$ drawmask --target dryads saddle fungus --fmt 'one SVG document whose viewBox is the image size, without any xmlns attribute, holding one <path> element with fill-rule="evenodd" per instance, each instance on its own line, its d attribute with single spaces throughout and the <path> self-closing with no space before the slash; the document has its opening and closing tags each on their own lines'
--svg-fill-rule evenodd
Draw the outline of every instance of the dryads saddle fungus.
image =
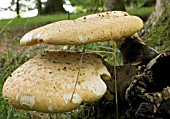
<svg viewBox="0 0 170 119">
<path fill-rule="evenodd" d="M 11 75 L 6 81 L 3 88 L 3 96 L 9 97 L 9 101 L 14 107 L 22 109 L 33 110 L 43 112 L 61 112 L 70 111 L 77 108 L 84 102 L 93 102 L 98 100 L 105 94 L 106 90 L 106 85 L 101 78 L 102 74 L 110 75 L 110 74 L 99 56 L 93 53 L 84 53 L 57 51 L 49 51 L 44 53 L 33 58 L 26 62 L 12 73 Z M 75 85 L 77 80 L 77 85 Z"/>
<path fill-rule="evenodd" d="M 35 57 L 26 62 L 12 73 L 7 79 L 3 87 L 3 96 L 9 97 L 9 102 L 16 108 L 32 110 L 43 112 L 61 112 L 70 111 L 77 108 L 84 102 L 93 102 L 98 100 L 105 94 L 106 90 L 106 85 L 101 78 L 101 75 L 105 74 L 111 76 L 107 69 L 102 60 L 98 55 L 91 53 L 63 52 L 49 51 Z M 24 35 L 20 41 L 20 45 L 33 45 L 42 42 L 49 44 L 60 45 L 78 45 L 90 43 L 95 42 L 101 41 L 118 40 L 128 37 L 134 34 L 140 30 L 143 26 L 143 21 L 139 17 L 135 16 L 129 16 L 126 12 L 118 11 L 114 11 L 110 12 L 106 12 L 97 14 L 89 15 L 86 17 L 82 17 L 75 20 L 65 20 L 46 25 L 31 31 Z"/>
<path fill-rule="evenodd" d="M 42 42 L 49 44 L 60 45 L 79 45 L 86 44 L 94 42 L 98 42 L 114 40 L 118 40 L 122 38 L 130 36 L 134 34 L 140 30 L 143 26 L 143 22 L 139 17 L 135 16 L 131 16 L 126 13 L 127 12 L 117 11 L 113 11 L 111 12 L 107 12 L 96 14 L 90 15 L 73 20 L 64 20 L 53 23 L 40 27 L 29 32 L 22 37 L 20 41 L 20 45 L 24 46 L 27 45 L 33 45 Z"/>
</svg>

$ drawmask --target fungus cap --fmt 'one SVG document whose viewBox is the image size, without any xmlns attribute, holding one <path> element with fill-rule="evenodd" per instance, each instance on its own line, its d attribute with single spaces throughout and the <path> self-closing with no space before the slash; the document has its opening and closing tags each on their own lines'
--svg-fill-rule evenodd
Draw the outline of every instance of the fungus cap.
<svg viewBox="0 0 170 119">
<path fill-rule="evenodd" d="M 72 110 L 77 108 L 84 102 L 93 102 L 98 100 L 105 94 L 106 90 L 106 85 L 103 81 L 100 76 L 104 74 L 110 75 L 99 56 L 93 53 L 87 53 L 67 52 L 63 52 L 48 51 L 31 59 L 26 62 L 21 66 L 14 71 L 7 79 L 4 84 L 3 89 L 3 96 L 9 98 L 9 102 L 15 107 L 20 109 L 24 109 L 33 110 L 41 112 L 63 112 Z M 76 88 L 74 87 L 77 79 L 77 83 Z"/>
<path fill-rule="evenodd" d="M 122 38 L 130 36 L 139 31 L 143 26 L 143 22 L 139 17 L 135 16 L 129 16 L 126 12 L 116 11 L 115 13 L 113 12 L 107 12 L 96 14 L 90 15 L 83 17 L 81 17 L 75 20 L 66 20 L 60 21 L 43 26 L 33 30 L 29 32 L 22 37 L 20 41 L 20 45 L 33 45 L 42 42 L 49 44 L 60 45 L 79 45 L 86 44 L 94 42 L 101 42 L 113 40 L 118 40 Z"/>
</svg>

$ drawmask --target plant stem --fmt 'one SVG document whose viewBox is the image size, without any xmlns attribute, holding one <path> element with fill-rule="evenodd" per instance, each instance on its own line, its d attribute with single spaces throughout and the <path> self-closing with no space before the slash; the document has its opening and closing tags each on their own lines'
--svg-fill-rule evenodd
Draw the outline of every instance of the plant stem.
<svg viewBox="0 0 170 119">
<path fill-rule="evenodd" d="M 70 20 L 70 12 L 68 10 L 68 20 Z"/>
<path fill-rule="evenodd" d="M 118 112 L 118 102 L 117 89 L 117 84 L 116 71 L 116 57 L 114 52 L 113 56 L 114 68 L 114 73 L 113 71 L 115 78 L 115 95 L 116 109 L 116 119 L 120 118 L 119 117 Z M 114 42 L 112 46 L 113 50 L 114 51 L 115 46 Z"/>
<path fill-rule="evenodd" d="M 86 51 L 86 53 L 98 53 L 111 54 L 115 54 L 113 52 L 103 51 Z"/>
<path fill-rule="evenodd" d="M 30 113 L 28 112 L 30 111 L 26 111 L 27 115 L 28 115 L 29 119 L 32 119 L 32 117 Z"/>
<path fill-rule="evenodd" d="M 0 30 L 0 35 L 4 30 L 14 19 L 18 17 L 18 15 L 12 19 Z"/>
<path fill-rule="evenodd" d="M 53 119 L 51 115 L 51 113 L 49 113 L 49 118 L 52 119 Z"/>
<path fill-rule="evenodd" d="M 78 81 L 78 80 L 80 73 L 80 66 L 82 62 L 83 56 L 83 54 L 81 54 L 80 60 L 78 64 L 78 71 L 76 76 L 76 80 L 74 89 L 71 97 L 70 102 L 72 101 L 76 88 Z"/>
</svg>

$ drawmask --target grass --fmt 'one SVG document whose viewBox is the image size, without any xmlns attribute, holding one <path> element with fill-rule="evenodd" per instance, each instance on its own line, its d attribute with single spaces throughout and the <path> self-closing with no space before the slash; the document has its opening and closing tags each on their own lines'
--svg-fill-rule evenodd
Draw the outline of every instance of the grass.
<svg viewBox="0 0 170 119">
<path fill-rule="evenodd" d="M 32 26 L 36 27 L 46 24 L 53 22 L 62 20 L 67 19 L 68 19 L 68 14 L 57 14 L 55 15 L 45 15 L 29 18 L 15 18 L 12 22 L 7 28 L 14 28 L 21 27 L 23 28 Z M 78 14 L 70 14 L 70 19 L 74 19 L 78 17 L 80 17 L 88 14 L 86 13 L 80 13 Z M 0 20 L 0 29 L 1 29 L 11 20 L 9 19 L 5 19 L 7 20 L 3 19 L 5 20 Z"/>
<path fill-rule="evenodd" d="M 132 8 L 127 8 L 126 10 L 129 14 L 133 15 L 142 16 L 146 16 L 150 15 L 153 11 L 154 10 L 154 6 L 150 7 L 146 7 Z"/>
<path fill-rule="evenodd" d="M 0 38 L 2 39 L 0 42 L 0 51 L 2 51 L 2 53 L 0 53 L 0 113 L 0 119 L 29 119 L 30 117 L 29 113 L 27 111 L 23 111 L 17 110 L 12 107 L 7 103 L 6 99 L 2 98 L 1 94 L 3 85 L 4 82 L 7 78 L 15 69 L 21 65 L 26 61 L 36 55 L 43 51 L 45 49 L 56 48 L 58 47 L 51 46 L 47 46 L 42 44 L 38 46 L 24 47 L 24 48 L 19 46 L 19 41 L 21 36 L 31 29 L 34 28 L 53 22 L 65 19 L 68 19 L 68 14 L 60 14 L 56 15 L 51 15 L 41 16 L 30 18 L 15 18 L 6 28 L 1 34 L 0 32 Z M 94 43 L 96 44 L 90 44 L 85 46 L 87 52 L 96 50 L 103 51 L 108 51 L 112 52 L 111 44 L 109 43 L 104 46 L 100 44 Z M 88 116 L 92 116 L 96 113 L 94 109 L 98 108 L 97 104 L 94 104 L 81 109 L 83 111 L 81 112 L 75 112 L 79 115 L 81 113 L 86 114 L 82 112 L 87 111 L 89 115 L 84 115 L 84 117 L 86 117 L 91 118 Z M 127 12 L 134 15 L 139 15 L 148 14 L 152 12 L 153 8 L 147 8 L 146 12 L 143 8 L 138 9 L 131 10 L 133 9 L 128 9 Z M 118 49 L 115 49 L 117 58 L 116 63 L 118 65 L 122 65 L 122 58 Z M 0 20 L 0 29 L 4 29 L 2 28 L 7 24 L 8 24 L 11 19 L 7 19 L 9 20 Z M 74 19 L 78 17 L 86 15 L 88 13 L 82 13 L 80 14 L 71 14 L 71 19 Z M 78 50 L 82 49 L 82 46 L 68 46 L 68 50 Z M 68 113 L 64 113 L 62 114 L 58 114 L 58 119 L 62 118 L 64 117 L 60 115 L 64 115 L 65 118 L 70 118 L 69 114 Z M 112 58 L 113 59 L 111 54 L 108 55 L 109 54 L 97 53 L 100 55 L 107 55 L 108 60 L 108 61 L 113 62 Z M 34 116 L 37 117 L 40 115 L 36 113 Z M 50 115 L 46 118 L 51 118 L 54 117 Z M 75 115 L 71 115 L 73 117 L 77 118 L 76 117 Z M 102 114 L 101 110 L 97 110 Z M 104 105 L 98 105 L 102 106 L 100 108 Z"/>
<path fill-rule="evenodd" d="M 2 53 L 0 55 L 0 66 L 1 64 L 0 69 L 0 113 L 1 111 L 0 115 L 0 119 L 20 119 L 18 118 L 26 119 L 27 115 L 26 112 L 22 111 L 15 111 L 17 110 L 12 107 L 12 106 L 7 103 L 7 99 L 6 98 L 2 98 L 2 90 L 3 84 L 4 82 L 11 73 L 26 60 L 27 60 L 26 57 L 21 57 L 14 51 L 10 51 Z"/>
</svg>

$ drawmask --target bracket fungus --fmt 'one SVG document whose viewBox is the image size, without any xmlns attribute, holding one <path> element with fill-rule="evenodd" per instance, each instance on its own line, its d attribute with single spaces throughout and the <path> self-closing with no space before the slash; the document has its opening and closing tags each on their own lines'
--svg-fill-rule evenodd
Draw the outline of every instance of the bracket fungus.
<svg viewBox="0 0 170 119">
<path fill-rule="evenodd" d="M 29 32 L 22 37 L 20 41 L 20 45 L 33 45 L 42 42 L 49 44 L 62 45 L 79 45 L 86 44 L 94 42 L 100 42 L 114 40 L 118 40 L 122 38 L 130 36 L 134 34 L 140 30 L 143 26 L 143 22 L 139 17 L 135 16 L 131 16 L 129 15 L 125 12 L 119 11 L 115 11 L 117 12 L 111 11 L 113 12 L 108 12 L 97 14 L 90 15 L 83 17 L 73 20 L 64 20 L 53 23 L 40 27 Z"/>
<path fill-rule="evenodd" d="M 103 64 L 103 60 L 98 55 L 91 53 L 85 53 L 57 51 L 48 51 L 31 59 L 15 70 L 7 79 L 4 84 L 3 89 L 3 96 L 9 97 L 9 102 L 16 108 L 32 110 L 43 112 L 59 112 L 70 111 L 77 108 L 84 102 L 93 102 L 99 100 L 105 93 L 107 89 L 106 85 L 101 78 L 102 74 L 110 76 L 107 66 Z M 94 42 L 101 42 L 113 40 L 118 41 L 125 38 L 129 37 L 139 31 L 143 26 L 143 21 L 139 17 L 135 16 L 131 16 L 125 12 L 119 11 L 110 11 L 112 12 L 107 12 L 90 15 L 73 20 L 66 20 L 60 21 L 43 26 L 33 30 L 29 32 L 22 37 L 20 41 L 20 45 L 24 46 L 29 45 L 34 45 L 43 42 L 47 44 L 62 45 L 79 45 L 86 44 Z"/>
<path fill-rule="evenodd" d="M 105 94 L 106 90 L 106 85 L 101 78 L 101 75 L 104 74 L 110 75 L 105 66 L 102 62 L 101 57 L 93 53 L 84 53 L 57 51 L 49 51 L 37 56 L 36 56 L 25 63 L 13 72 L 9 78 L 5 82 L 3 90 L 3 96 L 9 97 L 9 100 L 12 105 L 17 108 L 34 110 L 42 112 L 58 112 L 69 111 L 79 107 L 81 103 L 86 102 L 93 102 L 98 100 Z M 77 77 L 79 70 L 80 70 L 79 76 Z M 78 85 L 75 86 L 76 80 Z M 80 57 L 82 58 L 80 63 Z M 76 89 L 74 93 L 74 88 Z"/>
</svg>

